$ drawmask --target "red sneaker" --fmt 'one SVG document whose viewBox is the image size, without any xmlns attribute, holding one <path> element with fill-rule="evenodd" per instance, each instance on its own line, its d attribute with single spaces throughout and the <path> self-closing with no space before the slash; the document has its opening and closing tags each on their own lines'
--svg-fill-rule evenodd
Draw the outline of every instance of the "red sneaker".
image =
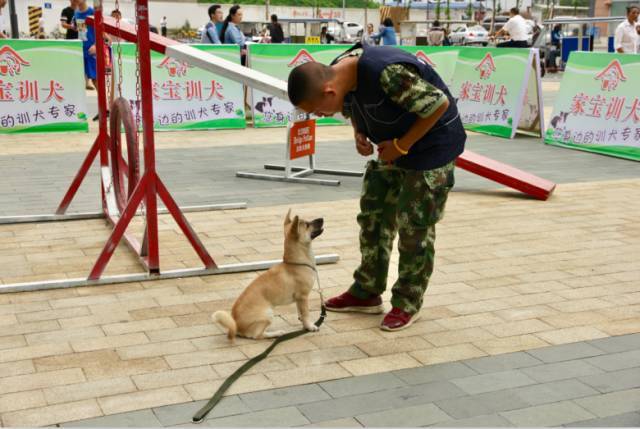
<svg viewBox="0 0 640 429">
<path fill-rule="evenodd" d="M 419 313 L 412 315 L 404 311 L 399 308 L 393 307 L 391 311 L 386 315 L 381 323 L 380 328 L 385 331 L 398 331 L 407 328 L 413 324 L 420 317 Z"/>
<path fill-rule="evenodd" d="M 381 296 L 365 299 L 359 299 L 347 292 L 327 300 L 325 304 L 327 310 L 337 312 L 357 312 L 371 314 L 380 314 L 384 312 L 384 308 L 382 302 Z"/>
</svg>

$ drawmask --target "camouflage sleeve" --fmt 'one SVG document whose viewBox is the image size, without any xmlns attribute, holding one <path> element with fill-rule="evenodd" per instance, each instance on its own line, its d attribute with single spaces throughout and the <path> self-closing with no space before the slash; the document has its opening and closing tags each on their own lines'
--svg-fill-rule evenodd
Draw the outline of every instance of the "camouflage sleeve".
<svg viewBox="0 0 640 429">
<path fill-rule="evenodd" d="M 380 83 L 383 90 L 391 100 L 406 110 L 414 113 L 423 118 L 428 117 L 444 103 L 447 98 L 443 92 L 420 77 L 412 66 L 400 64 L 391 64 L 384 69 L 380 78 Z"/>
</svg>

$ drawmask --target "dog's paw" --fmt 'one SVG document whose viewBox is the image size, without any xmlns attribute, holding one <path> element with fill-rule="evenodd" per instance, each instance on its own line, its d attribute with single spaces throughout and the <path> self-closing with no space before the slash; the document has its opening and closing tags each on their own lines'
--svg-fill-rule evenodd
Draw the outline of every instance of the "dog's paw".
<svg viewBox="0 0 640 429">
<path fill-rule="evenodd" d="M 315 332 L 319 330 L 319 327 L 313 324 L 312 324 L 308 326 L 305 326 L 305 329 L 310 332 Z"/>
</svg>

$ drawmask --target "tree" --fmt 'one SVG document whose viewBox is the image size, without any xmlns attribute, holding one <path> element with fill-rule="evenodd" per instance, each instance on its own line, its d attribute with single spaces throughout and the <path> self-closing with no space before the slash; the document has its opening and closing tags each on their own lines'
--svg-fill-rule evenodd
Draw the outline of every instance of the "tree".
<svg viewBox="0 0 640 429">
<path fill-rule="evenodd" d="M 492 0 L 492 15 L 490 27 L 490 34 L 493 34 L 494 32 L 494 28 L 496 13 L 496 0 Z"/>
<path fill-rule="evenodd" d="M 440 20 L 441 10 L 440 0 L 438 0 L 436 4 L 435 12 L 436 18 L 436 20 Z"/>
<path fill-rule="evenodd" d="M 446 4 L 445 15 L 446 18 L 449 22 L 451 19 L 450 1 L 450 0 L 446 0 Z"/>
<path fill-rule="evenodd" d="M 471 20 L 472 18 L 473 20 L 473 9 L 472 0 L 469 0 L 466 13 L 467 13 L 467 19 Z"/>
</svg>

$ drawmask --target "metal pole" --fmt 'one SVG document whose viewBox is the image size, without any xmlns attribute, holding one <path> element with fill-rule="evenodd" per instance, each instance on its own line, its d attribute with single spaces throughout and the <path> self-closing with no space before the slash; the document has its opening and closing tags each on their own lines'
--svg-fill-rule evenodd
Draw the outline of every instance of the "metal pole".
<svg viewBox="0 0 640 429">
<path fill-rule="evenodd" d="M 15 0 L 9 0 L 9 10 L 10 18 L 11 34 L 11 38 L 15 39 L 19 39 L 19 32 L 18 21 L 16 11 Z"/>
<path fill-rule="evenodd" d="M 346 0 L 343 0 L 342 3 L 342 21 L 345 22 L 346 20 Z"/>
</svg>

